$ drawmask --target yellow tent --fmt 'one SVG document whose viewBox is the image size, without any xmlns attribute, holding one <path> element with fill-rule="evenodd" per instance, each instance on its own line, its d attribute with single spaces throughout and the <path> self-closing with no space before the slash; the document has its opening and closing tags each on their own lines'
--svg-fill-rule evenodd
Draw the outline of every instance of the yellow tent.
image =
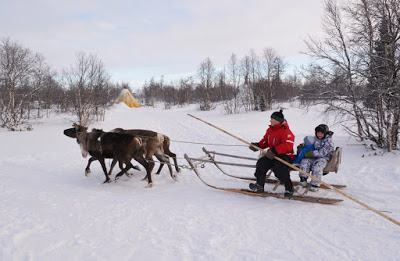
<svg viewBox="0 0 400 261">
<path fill-rule="evenodd" d="M 121 93 L 117 99 L 115 103 L 119 103 L 124 102 L 128 107 L 133 108 L 137 108 L 142 106 L 140 104 L 129 91 L 128 89 L 123 89 Z"/>
</svg>

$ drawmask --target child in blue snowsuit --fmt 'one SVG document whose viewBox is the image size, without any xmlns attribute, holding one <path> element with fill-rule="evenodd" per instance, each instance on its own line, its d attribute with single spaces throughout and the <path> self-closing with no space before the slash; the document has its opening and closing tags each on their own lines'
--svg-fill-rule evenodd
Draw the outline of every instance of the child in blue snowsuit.
<svg viewBox="0 0 400 261">
<path fill-rule="evenodd" d="M 294 161 L 293 160 L 293 164 L 299 164 L 304 158 L 306 153 L 310 151 L 312 151 L 316 148 L 314 148 L 315 138 L 314 136 L 306 136 L 304 139 L 304 143 L 301 145 L 303 145 L 299 150 L 298 148 L 297 154 Z"/>
</svg>

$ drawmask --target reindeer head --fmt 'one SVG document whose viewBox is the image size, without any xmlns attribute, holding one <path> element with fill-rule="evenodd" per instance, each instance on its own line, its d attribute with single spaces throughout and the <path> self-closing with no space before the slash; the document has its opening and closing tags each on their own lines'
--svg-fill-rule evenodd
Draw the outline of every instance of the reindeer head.
<svg viewBox="0 0 400 261">
<path fill-rule="evenodd" d="M 63 133 L 65 133 L 63 134 L 71 138 L 77 138 L 76 131 L 76 129 L 74 128 L 68 128 L 70 129 L 65 129 Z"/>
<path fill-rule="evenodd" d="M 80 147 L 82 155 L 85 159 L 86 158 L 88 153 L 87 134 L 88 136 L 87 130 L 88 128 L 84 126 L 74 123 L 73 126 L 75 130 L 76 140 Z"/>
</svg>

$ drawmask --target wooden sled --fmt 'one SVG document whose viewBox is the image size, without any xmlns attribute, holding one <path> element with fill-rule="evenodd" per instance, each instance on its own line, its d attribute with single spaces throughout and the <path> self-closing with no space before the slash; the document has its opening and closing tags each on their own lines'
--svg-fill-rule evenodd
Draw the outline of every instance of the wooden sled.
<svg viewBox="0 0 400 261">
<path fill-rule="evenodd" d="M 207 163 L 212 163 L 225 175 L 235 178 L 254 181 L 257 179 L 254 177 L 248 177 L 232 175 L 226 172 L 222 169 L 220 165 L 227 165 L 243 167 L 255 168 L 257 165 L 244 164 L 216 161 L 215 158 L 216 155 L 227 157 L 236 158 L 246 160 L 257 161 L 258 158 L 245 157 L 236 155 L 232 155 L 213 151 L 209 151 L 203 147 L 203 151 L 206 155 L 205 157 L 197 159 L 193 159 L 197 164 L 202 163 L 202 164 Z M 337 173 L 341 162 L 342 151 L 342 147 L 337 147 L 334 154 L 329 162 L 323 171 L 324 175 L 328 174 L 329 172 L 333 172 Z M 267 174 L 266 183 L 273 184 L 280 184 L 280 181 L 272 176 L 272 169 Z M 340 189 L 346 187 L 346 185 L 330 184 L 332 186 Z M 328 189 L 330 188 L 322 184 L 321 184 L 320 188 L 324 189 Z M 293 185 L 296 186 L 300 181 L 292 181 Z"/>
<path fill-rule="evenodd" d="M 276 184 L 273 191 L 257 192 L 251 191 L 247 189 L 224 188 L 212 185 L 204 181 L 201 177 L 198 170 L 198 162 L 212 162 L 203 158 L 199 159 L 190 158 L 186 153 L 185 158 L 188 162 L 191 168 L 195 173 L 198 178 L 207 186 L 219 190 L 226 191 L 243 194 L 252 196 L 265 197 L 273 197 L 281 199 L 301 201 L 306 202 L 324 204 L 332 204 L 344 201 L 340 199 L 309 196 L 304 194 L 295 193 L 295 195 L 289 197 L 285 197 L 282 193 L 278 193 L 274 190 L 279 186 L 279 183 Z M 236 167 L 241 164 L 235 164 Z"/>
</svg>

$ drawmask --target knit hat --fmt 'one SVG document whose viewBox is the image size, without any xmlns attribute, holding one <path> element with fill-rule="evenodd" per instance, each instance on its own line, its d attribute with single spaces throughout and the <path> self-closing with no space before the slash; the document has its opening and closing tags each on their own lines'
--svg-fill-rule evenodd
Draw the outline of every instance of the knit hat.
<svg viewBox="0 0 400 261">
<path fill-rule="evenodd" d="M 335 133 L 331 131 L 330 131 L 328 126 L 325 124 L 322 124 L 318 125 L 315 129 L 315 135 L 317 135 L 317 132 L 320 132 L 324 134 L 324 138 L 327 134 L 331 136 Z"/>
<path fill-rule="evenodd" d="M 307 146 L 314 145 L 315 141 L 315 136 L 306 136 L 304 139 L 304 145 Z"/>
<path fill-rule="evenodd" d="M 284 120 L 283 110 L 281 108 L 280 111 L 276 111 L 272 113 L 271 118 L 276 120 L 280 122 L 283 122 Z"/>
<path fill-rule="evenodd" d="M 320 132 L 326 134 L 329 132 L 329 128 L 328 126 L 324 124 L 322 124 L 318 125 L 315 129 L 315 133 Z"/>
</svg>

